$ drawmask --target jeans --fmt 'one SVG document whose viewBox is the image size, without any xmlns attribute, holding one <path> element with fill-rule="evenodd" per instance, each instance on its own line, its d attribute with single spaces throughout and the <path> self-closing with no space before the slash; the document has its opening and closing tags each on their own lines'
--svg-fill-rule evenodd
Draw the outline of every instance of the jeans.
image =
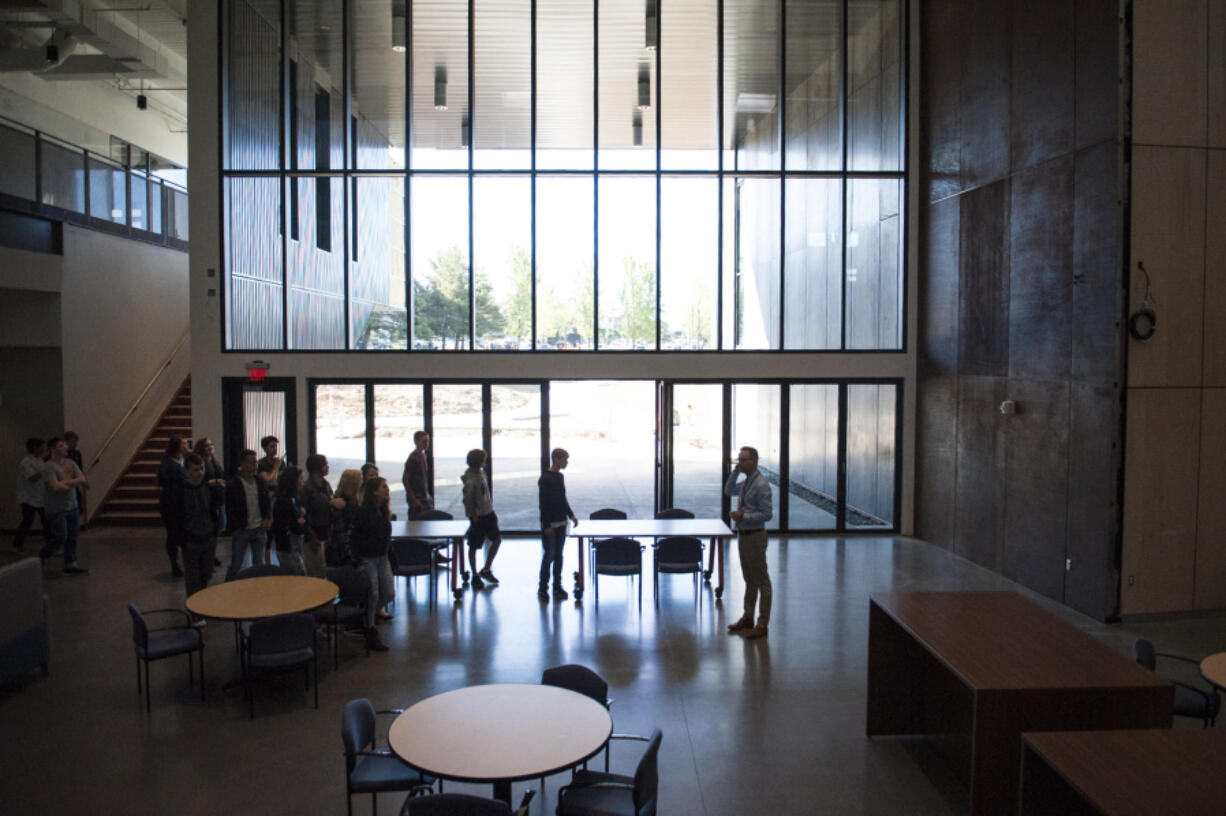
<svg viewBox="0 0 1226 816">
<path fill-rule="evenodd" d="M 45 537 L 47 528 L 47 523 L 43 508 L 21 502 L 21 522 L 14 536 L 13 545 L 14 549 L 22 549 L 24 545 L 24 539 L 37 515 Z"/>
<path fill-rule="evenodd" d="M 163 513 L 163 522 L 166 532 L 165 549 L 173 569 L 179 566 L 179 551 L 182 547 L 183 540 L 182 519 L 174 519 Z"/>
<path fill-rule="evenodd" d="M 277 553 L 278 560 L 281 565 L 286 567 L 298 575 L 306 575 L 302 551 L 303 535 L 293 533 L 290 537 L 290 547 L 289 551 L 278 548 Z"/>
<path fill-rule="evenodd" d="M 186 536 L 183 546 L 183 564 L 186 593 L 188 597 L 207 586 L 213 575 L 216 550 L 216 537 L 200 538 Z"/>
<path fill-rule="evenodd" d="M 388 557 L 385 555 L 376 557 L 362 557 L 363 569 L 367 575 L 372 591 L 377 597 L 376 609 L 382 609 L 394 600 L 395 596 L 394 585 Z"/>
<path fill-rule="evenodd" d="M 75 507 L 65 512 L 51 513 L 45 513 L 46 533 L 46 542 L 39 555 L 44 561 L 57 553 L 62 547 L 65 566 L 76 564 L 77 557 L 77 540 L 79 524 L 79 511 Z"/>
<path fill-rule="evenodd" d="M 555 588 L 562 588 L 563 551 L 566 539 L 566 527 L 555 527 L 543 531 L 542 536 L 543 553 L 539 576 L 539 589 L 544 592 L 547 588 L 552 566 L 552 581 Z"/>
<path fill-rule="evenodd" d="M 265 564 L 265 548 L 267 541 L 267 530 L 258 527 L 253 529 L 243 529 L 233 531 L 231 537 L 231 560 L 225 576 L 225 581 L 232 581 L 242 568 L 248 549 L 250 549 L 252 557 L 252 565 Z"/>
</svg>

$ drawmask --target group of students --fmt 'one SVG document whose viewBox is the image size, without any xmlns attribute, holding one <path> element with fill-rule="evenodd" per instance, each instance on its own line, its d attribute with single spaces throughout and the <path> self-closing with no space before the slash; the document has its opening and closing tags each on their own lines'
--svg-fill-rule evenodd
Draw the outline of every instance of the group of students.
<svg viewBox="0 0 1226 816">
<path fill-rule="evenodd" d="M 17 555 L 25 554 L 25 539 L 37 517 L 44 533 L 45 542 L 39 553 L 44 566 L 54 556 L 63 555 L 63 573 L 73 576 L 87 575 L 89 571 L 79 565 L 77 559 L 77 542 L 84 492 L 88 485 L 83 472 L 81 455 L 77 447 L 79 436 L 69 430 L 62 436 L 48 439 L 30 438 L 26 440 L 26 454 L 19 464 L 17 495 L 21 513 L 21 521 L 13 539 L 12 548 Z"/>
</svg>

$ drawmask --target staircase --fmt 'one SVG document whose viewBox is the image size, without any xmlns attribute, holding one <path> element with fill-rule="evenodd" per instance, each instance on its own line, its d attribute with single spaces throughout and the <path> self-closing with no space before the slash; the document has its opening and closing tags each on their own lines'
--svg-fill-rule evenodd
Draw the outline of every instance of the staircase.
<svg viewBox="0 0 1226 816">
<path fill-rule="evenodd" d="M 112 488 L 101 507 L 90 516 L 91 524 L 114 526 L 160 526 L 161 522 L 158 506 L 160 492 L 157 481 L 157 471 L 163 457 L 168 439 L 173 435 L 191 438 L 191 387 L 189 376 L 177 392 L 151 432 L 134 455 L 123 473 Z"/>
</svg>

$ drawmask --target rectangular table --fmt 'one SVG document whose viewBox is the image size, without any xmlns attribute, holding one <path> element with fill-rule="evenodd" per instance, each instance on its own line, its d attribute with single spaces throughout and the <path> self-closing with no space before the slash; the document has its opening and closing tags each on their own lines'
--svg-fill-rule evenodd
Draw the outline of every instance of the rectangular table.
<svg viewBox="0 0 1226 816">
<path fill-rule="evenodd" d="M 870 599 L 866 735 L 931 734 L 969 784 L 971 814 L 1016 813 L 1022 732 L 1170 727 L 1174 686 L 1036 604 L 1012 592 L 903 592 L 873 594 Z"/>
<path fill-rule="evenodd" d="M 1183 816 L 1218 816 L 1226 811 L 1226 730 L 1199 729 L 1177 729 L 1028 733 L 1023 735 L 1021 806 L 1022 816 L 1049 816 L 1053 814 L 1095 814 L 1099 816 L 1141 816 L 1145 814 L 1179 814 Z"/>
<path fill-rule="evenodd" d="M 693 519 L 614 519 L 584 520 L 569 530 L 569 535 L 577 539 L 579 567 L 575 574 L 574 592 L 576 600 L 582 600 L 585 580 L 584 542 L 593 538 L 625 537 L 629 538 L 644 537 L 661 538 L 671 536 L 688 536 L 708 539 L 710 546 L 708 566 L 703 578 L 709 583 L 713 572 L 718 568 L 715 598 L 721 598 L 724 586 L 724 557 L 722 540 L 736 534 L 719 518 L 697 518 Z"/>
<path fill-rule="evenodd" d="M 422 539 L 446 539 L 451 542 L 452 550 L 450 566 L 450 585 L 454 598 L 459 600 L 463 594 L 460 577 L 463 561 L 463 545 L 470 523 L 467 519 L 457 520 L 393 521 L 391 535 L 393 539 L 417 538 Z M 464 580 L 465 585 L 468 579 L 466 574 Z"/>
</svg>

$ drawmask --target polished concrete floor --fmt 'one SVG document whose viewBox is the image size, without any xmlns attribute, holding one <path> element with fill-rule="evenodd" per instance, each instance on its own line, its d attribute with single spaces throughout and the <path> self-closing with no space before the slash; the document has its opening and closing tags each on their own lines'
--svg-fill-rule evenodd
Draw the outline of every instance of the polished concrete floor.
<svg viewBox="0 0 1226 816">
<path fill-rule="evenodd" d="M 625 579 L 603 579 L 599 612 L 590 591 L 583 603 L 538 603 L 534 593 L 539 544 L 529 540 L 507 540 L 495 566 L 502 586 L 467 595 L 456 605 L 441 590 L 437 607 L 427 605 L 427 583 L 420 578 L 409 593 L 400 581 L 393 622 L 381 627 L 392 651 L 365 657 L 358 640 L 343 638 L 339 672 L 321 662 L 319 710 L 293 681 L 257 687 L 256 719 L 250 722 L 241 692 L 222 690 L 237 671 L 231 626 L 215 623 L 207 627 L 206 703 L 186 681 L 186 660 L 153 664 L 153 713 L 146 714 L 136 688 L 127 601 L 149 608 L 181 605 L 184 587 L 169 577 L 158 530 L 105 528 L 83 534 L 82 560 L 92 574 L 78 579 L 50 573 L 46 585 L 53 641 L 51 673 L 0 692 L 0 813 L 9 814 L 125 813 L 130 814 L 336 814 L 345 812 L 340 716 L 345 700 L 365 696 L 379 708 L 403 707 L 436 692 L 487 682 L 537 682 L 543 667 L 570 662 L 587 664 L 609 680 L 616 732 L 642 733 L 661 727 L 661 814 L 965 814 L 965 791 L 923 740 L 864 737 L 868 594 L 874 591 L 1017 588 L 1010 582 L 926 543 L 904 538 L 797 538 L 771 544 L 768 556 L 777 596 L 769 639 L 750 641 L 724 634 L 724 626 L 738 615 L 742 585 L 732 558 L 722 604 L 703 586 L 697 607 L 689 577 L 664 578 L 657 612 L 647 582 L 641 615 Z M 1226 618 L 1210 617 L 1107 627 L 1044 600 L 1071 622 L 1125 652 L 1140 633 L 1172 651 L 1199 654 L 1226 648 Z M 614 747 L 614 767 L 629 772 L 638 756 L 635 743 Z M 552 812 L 562 776 L 550 780 L 533 813 Z M 380 813 L 396 813 L 400 796 L 380 797 Z M 369 813 L 369 796 L 354 802 L 358 813 Z M 479 786 L 449 785 L 448 790 L 483 791 Z M 574 545 L 567 551 L 567 575 L 574 566 Z"/>
</svg>

